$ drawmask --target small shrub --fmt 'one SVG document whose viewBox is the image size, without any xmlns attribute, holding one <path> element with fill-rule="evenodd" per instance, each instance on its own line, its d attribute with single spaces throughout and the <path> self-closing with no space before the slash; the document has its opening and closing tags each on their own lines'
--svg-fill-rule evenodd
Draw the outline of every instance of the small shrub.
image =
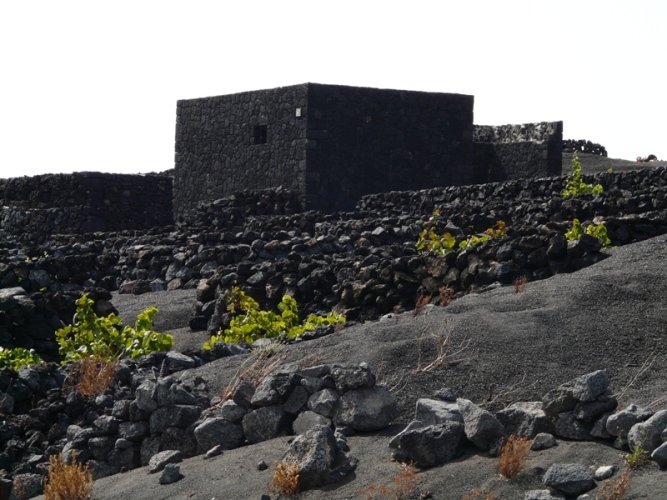
<svg viewBox="0 0 667 500">
<path fill-rule="evenodd" d="M 92 475 L 88 465 L 83 465 L 76 461 L 76 454 L 73 453 L 72 463 L 68 464 L 64 461 L 61 455 L 52 455 L 49 459 L 50 466 L 48 474 L 45 478 L 44 491 L 44 496 L 45 500 L 86 500 L 91 499 L 93 483 Z"/>
<path fill-rule="evenodd" d="M 360 488 L 359 493 L 365 496 L 367 500 L 372 500 L 378 498 L 382 498 L 398 500 L 408 499 L 416 487 L 416 483 L 415 479 L 416 471 L 414 464 L 401 464 L 399 472 L 397 473 L 391 486 L 382 486 L 378 487 L 376 484 L 372 484 L 367 488 Z"/>
<path fill-rule="evenodd" d="M 77 308 L 72 325 L 60 329 L 55 332 L 56 339 L 60 345 L 60 352 L 65 358 L 63 362 L 77 361 L 86 357 L 92 357 L 98 360 L 112 361 L 124 357 L 136 358 L 157 351 L 169 351 L 173 345 L 173 337 L 169 334 L 164 334 L 153 331 L 153 318 L 158 311 L 155 307 L 148 308 L 138 315 L 134 328 L 126 325 L 121 331 L 118 326 L 122 322 L 121 318 L 114 314 L 104 317 L 98 317 L 93 310 L 94 301 L 90 299 L 84 294 L 76 303 Z"/>
<path fill-rule="evenodd" d="M 572 172 L 567 176 L 565 188 L 562 193 L 562 197 L 572 197 L 584 194 L 589 194 L 598 195 L 603 193 L 604 189 L 602 185 L 598 184 L 589 184 L 583 181 L 581 174 L 582 166 L 578 158 L 577 152 L 574 152 L 571 163 L 572 167 Z"/>
<path fill-rule="evenodd" d="M 22 348 L 6 349 L 0 346 L 0 368 L 9 368 L 18 371 L 20 368 L 33 365 L 42 362 L 42 360 L 39 355 L 35 353 L 34 349 L 29 350 Z"/>
<path fill-rule="evenodd" d="M 518 437 L 512 434 L 505 442 L 500 452 L 498 459 L 498 472 L 504 477 L 509 479 L 519 474 L 524 468 L 531 443 L 530 439 L 523 437 Z"/>
<path fill-rule="evenodd" d="M 515 290 L 515 293 L 521 293 L 525 291 L 525 288 L 528 281 L 527 277 L 525 275 L 521 275 L 523 276 L 516 277 L 513 282 Z"/>
<path fill-rule="evenodd" d="M 297 464 L 291 463 L 283 463 L 277 462 L 275 466 L 274 476 L 269 486 L 269 491 L 282 496 L 288 496 L 296 494 L 299 492 L 299 468 Z"/>
<path fill-rule="evenodd" d="M 491 494 L 490 490 L 486 490 L 483 492 L 478 489 L 473 489 L 470 495 L 468 494 L 464 495 L 463 500 L 499 500 L 495 495 Z"/>
<path fill-rule="evenodd" d="M 611 246 L 611 241 L 608 235 L 606 227 L 604 224 L 588 224 L 585 229 L 579 220 L 576 217 L 573 221 L 571 230 L 566 232 L 565 235 L 567 241 L 572 241 L 580 239 L 585 233 L 595 237 L 600 240 L 604 248 L 607 248 Z"/>
<path fill-rule="evenodd" d="M 78 361 L 71 367 L 70 376 L 73 380 L 72 388 L 76 390 L 83 396 L 95 396 L 113 385 L 118 365 L 117 361 L 112 362 L 104 360 L 97 360 L 91 357 L 87 357 Z"/>
<path fill-rule="evenodd" d="M 648 453 L 640 446 L 634 446 L 631 450 L 631 454 L 626 454 L 625 459 L 626 462 L 631 469 L 639 468 L 647 464 L 650 458 Z"/>
<path fill-rule="evenodd" d="M 210 340 L 204 344 L 204 349 L 210 349 L 217 343 L 221 342 L 232 343 L 245 342 L 250 344 L 259 338 L 282 338 L 293 339 L 301 336 L 304 332 L 314 330 L 319 327 L 341 323 L 345 323 L 345 317 L 333 311 L 326 316 L 309 315 L 304 322 L 300 324 L 297 302 L 294 298 L 288 295 L 284 295 L 280 304 L 278 304 L 279 314 L 272 311 L 264 311 L 259 309 L 259 304 L 251 297 L 247 295 L 238 287 L 234 287 L 231 293 L 227 298 L 227 310 L 236 316 L 230 321 L 230 327 L 217 335 L 213 335 Z"/>
<path fill-rule="evenodd" d="M 624 497 L 626 492 L 630 485 L 632 472 L 628 467 L 624 472 L 617 480 L 613 481 L 609 480 L 599 489 L 596 495 L 596 500 L 622 500 Z"/>
</svg>

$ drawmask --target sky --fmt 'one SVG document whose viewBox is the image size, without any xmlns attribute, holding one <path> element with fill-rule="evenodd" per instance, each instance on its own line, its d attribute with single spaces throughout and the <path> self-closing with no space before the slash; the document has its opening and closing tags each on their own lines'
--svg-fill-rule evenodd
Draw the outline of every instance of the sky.
<svg viewBox="0 0 667 500">
<path fill-rule="evenodd" d="M 174 167 L 175 105 L 180 100 L 298 84 L 307 82 L 475 95 L 474 124 L 495 125 L 563 120 L 565 138 L 589 140 L 604 145 L 612 158 L 633 159 L 651 154 L 667 161 L 667 97 L 665 75 L 667 4 L 666 0 L 561 0 L 557 2 L 506 0 L 440 0 L 399 2 L 390 0 L 175 1 L 117 0 L 113 2 L 54 0 L 8 1 L 0 2 L 0 177 L 91 171 L 126 173 L 160 172 Z"/>
</svg>

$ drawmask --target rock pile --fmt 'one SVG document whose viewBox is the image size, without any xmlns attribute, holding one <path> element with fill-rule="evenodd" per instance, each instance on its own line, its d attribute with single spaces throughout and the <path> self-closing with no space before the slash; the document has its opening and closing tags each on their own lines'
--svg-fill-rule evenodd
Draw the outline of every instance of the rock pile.
<svg viewBox="0 0 667 500">
<path fill-rule="evenodd" d="M 535 451 L 555 446 L 557 442 L 555 437 L 571 440 L 615 439 L 614 446 L 621 450 L 638 446 L 663 468 L 667 467 L 667 410 L 655 412 L 632 405 L 616 413 L 617 401 L 612 397 L 608 379 L 605 371 L 596 371 L 574 379 L 547 393 L 541 401 L 514 403 L 494 415 L 468 400 L 456 397 L 449 388 L 437 392 L 434 399 L 417 400 L 415 418 L 390 443 L 392 458 L 404 462 L 412 462 L 419 467 L 430 467 L 443 464 L 461 455 L 466 444 L 493 455 L 501 453 L 503 440 L 511 435 L 533 439 L 531 450 Z M 562 498 L 554 495 L 576 496 L 596 487 L 596 480 L 606 479 L 610 474 L 595 475 L 582 464 L 555 464 L 545 472 L 543 483 L 553 490 L 526 492 L 526 498 Z"/>
<path fill-rule="evenodd" d="M 327 446 L 331 460 L 323 464 L 304 465 L 304 461 L 321 460 L 319 456 L 308 458 L 311 438 L 306 437 L 294 444 L 289 456 L 312 474 L 308 484 L 323 484 L 342 477 L 353 469 L 354 461 L 347 459 L 345 435 L 353 432 L 381 430 L 399 414 L 397 403 L 384 386 L 377 385 L 370 367 L 364 363 L 358 366 L 324 365 L 300 367 L 296 364 L 285 364 L 278 367 L 256 385 L 246 380 L 239 381 L 222 402 L 218 396 L 212 401 L 203 396 L 207 388 L 201 381 L 195 388 L 182 385 L 173 374 L 202 364 L 201 359 L 174 352 L 154 353 L 136 361 L 124 360 L 119 364 L 114 385 L 96 396 L 84 397 L 74 388 L 64 385 L 68 375 L 65 369 L 52 363 L 22 369 L 16 374 L 6 368 L 0 375 L 2 409 L 5 419 L 0 425 L 0 468 L 11 471 L 11 477 L 27 480 L 34 475 L 45 475 L 48 470 L 48 456 L 61 453 L 68 462 L 74 457 L 89 464 L 96 478 L 147 465 L 156 473 L 179 459 L 205 454 L 211 456 L 222 451 L 290 434 L 306 434 L 313 428 L 315 447 Z M 179 473 L 171 468 L 161 482 L 177 481 Z"/>
</svg>

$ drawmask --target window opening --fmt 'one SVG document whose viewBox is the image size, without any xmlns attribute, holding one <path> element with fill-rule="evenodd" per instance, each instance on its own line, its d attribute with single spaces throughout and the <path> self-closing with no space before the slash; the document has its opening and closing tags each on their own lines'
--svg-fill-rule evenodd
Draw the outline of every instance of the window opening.
<svg viewBox="0 0 667 500">
<path fill-rule="evenodd" d="M 268 125 L 258 125 L 254 127 L 254 143 L 255 145 L 267 143 L 267 133 Z"/>
</svg>

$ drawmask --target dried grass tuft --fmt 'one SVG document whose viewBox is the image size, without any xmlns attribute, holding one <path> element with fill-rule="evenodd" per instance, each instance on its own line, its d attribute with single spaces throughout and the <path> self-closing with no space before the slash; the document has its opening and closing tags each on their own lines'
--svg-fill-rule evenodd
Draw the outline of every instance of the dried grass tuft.
<svg viewBox="0 0 667 500">
<path fill-rule="evenodd" d="M 463 500 L 498 500 L 498 498 L 489 491 L 491 490 L 486 490 L 483 492 L 478 489 L 473 489 L 471 493 L 464 495 Z"/>
<path fill-rule="evenodd" d="M 498 472 L 503 476 L 508 479 L 516 476 L 524 469 L 528 453 L 532 441 L 528 438 L 511 435 L 505 442 L 501 449 L 498 459 Z"/>
<path fill-rule="evenodd" d="M 420 294 L 416 300 L 415 307 L 413 311 L 413 316 L 417 316 L 423 312 L 425 307 L 430 303 L 432 296 L 429 294 Z"/>
<path fill-rule="evenodd" d="M 116 374 L 118 367 L 118 361 L 109 362 L 97 360 L 91 357 L 86 357 L 75 363 L 72 367 L 69 375 L 70 379 L 69 388 L 77 391 L 84 396 L 96 396 L 114 384 Z"/>
<path fill-rule="evenodd" d="M 596 495 L 596 500 L 621 500 L 623 499 L 628 488 L 629 488 L 632 474 L 633 473 L 628 467 L 616 481 L 607 481 L 598 491 Z"/>
<path fill-rule="evenodd" d="M 299 473 L 300 473 L 298 465 L 294 463 L 285 463 L 277 462 L 275 466 L 274 476 L 269 486 L 269 492 L 283 496 L 288 496 L 296 494 L 299 492 Z"/>
<path fill-rule="evenodd" d="M 390 486 L 382 486 L 378 487 L 375 483 L 371 484 L 368 488 L 360 488 L 359 493 L 365 496 L 367 500 L 373 500 L 377 498 L 400 500 L 409 498 L 416 488 L 416 479 L 415 481 L 416 469 L 414 464 L 400 464 L 400 469 L 394 478 L 394 483 Z"/>
<path fill-rule="evenodd" d="M 44 492 L 44 496 L 45 500 L 86 500 L 90 499 L 92 495 L 93 481 L 92 474 L 87 464 L 85 466 L 76 460 L 76 454 L 73 453 L 72 463 L 68 464 L 64 461 L 61 455 L 53 455 L 49 458 L 50 466 L 48 474 L 45 479 Z"/>
<path fill-rule="evenodd" d="M 287 356 L 287 352 L 283 351 L 269 358 L 260 358 L 248 357 L 238 369 L 228 386 L 223 389 L 222 399 L 224 401 L 232 399 L 236 391 L 242 382 L 248 382 L 256 386 L 279 366 L 284 362 Z"/>
<path fill-rule="evenodd" d="M 439 287 L 439 293 L 440 305 L 444 307 L 448 306 L 453 300 L 454 296 L 454 289 L 450 287 L 446 286 Z"/>
<path fill-rule="evenodd" d="M 463 338 L 459 344 L 455 345 L 451 339 L 451 334 L 449 330 L 449 326 L 445 320 L 441 325 L 438 333 L 426 336 L 427 328 L 422 329 L 418 341 L 418 361 L 414 373 L 419 373 L 431 371 L 438 367 L 447 364 L 461 361 L 466 358 L 459 358 L 460 354 L 470 348 L 472 344 L 471 340 L 467 338 Z M 436 357 L 430 363 L 425 363 L 424 359 L 425 343 L 430 340 L 435 343 L 437 351 Z"/>
<path fill-rule="evenodd" d="M 524 275 L 515 278 L 513 282 L 515 290 L 515 293 L 520 293 L 524 292 L 526 285 L 528 281 L 527 277 Z"/>
</svg>

